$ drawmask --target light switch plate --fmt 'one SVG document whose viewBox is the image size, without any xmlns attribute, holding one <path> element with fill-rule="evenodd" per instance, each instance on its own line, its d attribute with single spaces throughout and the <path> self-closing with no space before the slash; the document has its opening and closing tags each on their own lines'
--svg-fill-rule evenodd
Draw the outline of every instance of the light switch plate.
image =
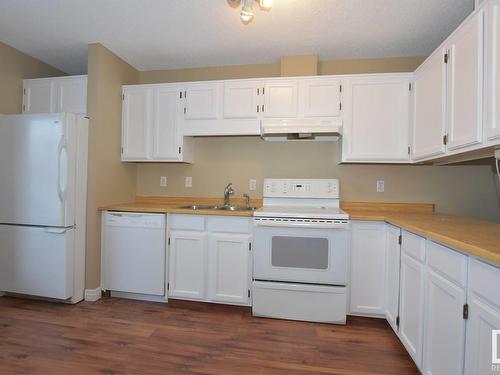
<svg viewBox="0 0 500 375">
<path fill-rule="evenodd" d="M 385 181 L 383 180 L 378 180 L 376 186 L 376 191 L 380 193 L 385 191 Z"/>
<path fill-rule="evenodd" d="M 167 187 L 167 177 L 165 176 L 161 176 L 160 179 L 160 187 Z"/>
<path fill-rule="evenodd" d="M 190 177 L 185 177 L 185 187 L 190 187 L 188 188 L 192 187 L 192 177 L 188 176 Z"/>
<path fill-rule="evenodd" d="M 249 182 L 249 190 L 256 190 L 257 184 L 257 183 L 256 179 L 250 179 Z"/>
</svg>

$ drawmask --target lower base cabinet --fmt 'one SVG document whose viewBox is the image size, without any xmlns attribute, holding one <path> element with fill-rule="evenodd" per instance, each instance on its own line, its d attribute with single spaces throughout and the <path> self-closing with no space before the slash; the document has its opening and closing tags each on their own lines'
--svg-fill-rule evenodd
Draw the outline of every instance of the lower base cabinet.
<svg viewBox="0 0 500 375">
<path fill-rule="evenodd" d="M 172 298 L 241 305 L 251 306 L 252 259 L 251 248 L 251 218 L 173 214 L 168 216 L 169 258 L 168 297 Z"/>
</svg>

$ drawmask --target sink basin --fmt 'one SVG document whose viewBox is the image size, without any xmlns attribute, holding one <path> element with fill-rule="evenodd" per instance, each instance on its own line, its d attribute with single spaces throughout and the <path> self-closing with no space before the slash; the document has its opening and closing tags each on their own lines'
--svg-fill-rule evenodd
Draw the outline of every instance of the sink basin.
<svg viewBox="0 0 500 375">
<path fill-rule="evenodd" d="M 215 205 L 185 205 L 187 206 L 182 206 L 178 208 L 184 209 L 197 210 L 213 210 L 220 209 L 220 207 Z"/>
<path fill-rule="evenodd" d="M 239 206 L 227 205 L 229 206 L 221 206 L 217 208 L 217 210 L 234 211 L 251 211 L 255 210 L 255 207 L 251 207 Z"/>
</svg>

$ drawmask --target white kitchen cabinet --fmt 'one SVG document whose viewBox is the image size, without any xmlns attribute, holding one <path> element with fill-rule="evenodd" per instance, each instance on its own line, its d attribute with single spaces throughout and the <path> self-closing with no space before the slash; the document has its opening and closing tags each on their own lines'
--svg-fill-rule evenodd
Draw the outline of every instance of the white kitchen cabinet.
<svg viewBox="0 0 500 375">
<path fill-rule="evenodd" d="M 486 111 L 485 116 L 485 128 L 487 140 L 491 143 L 496 144 L 500 144 L 500 1 L 487 3 L 485 10 L 485 65 L 486 69 L 485 84 L 485 107 Z"/>
<path fill-rule="evenodd" d="M 500 269 L 474 259 L 469 258 L 468 301 L 469 313 L 467 325 L 466 355 L 465 366 L 465 374 L 470 375 L 498 374 L 498 370 L 494 371 L 493 367 L 500 370 L 500 338 L 496 335 L 497 350 L 494 354 L 492 349 L 493 337 L 493 330 L 500 330 L 500 295 L 498 292 L 498 285 L 500 285 Z"/>
<path fill-rule="evenodd" d="M 465 321 L 462 316 L 466 298 L 465 288 L 457 285 L 431 269 L 427 271 L 425 287 L 426 292 L 424 338 L 423 369 L 425 374 L 459 375 L 463 373 L 464 350 L 465 344 Z"/>
<path fill-rule="evenodd" d="M 258 119 L 260 116 L 262 104 L 260 98 L 263 97 L 263 82 L 258 81 L 236 80 L 234 82 L 228 81 L 224 82 L 223 115 L 224 119 Z"/>
<path fill-rule="evenodd" d="M 297 118 L 298 114 L 298 81 L 294 80 L 271 80 L 265 82 L 264 91 L 265 103 L 262 109 L 264 119 L 265 118 Z"/>
<path fill-rule="evenodd" d="M 412 160 L 417 161 L 431 157 L 436 157 L 444 154 L 446 150 L 444 139 L 446 132 L 446 66 L 444 63 L 445 50 L 438 49 L 419 67 L 415 73 L 414 89 L 413 128 L 411 154 L 412 152 Z"/>
<path fill-rule="evenodd" d="M 209 300 L 225 303 L 249 304 L 252 275 L 250 243 L 250 235 L 246 234 L 226 234 L 215 233 L 210 235 L 209 244 L 209 271 L 211 284 L 209 290 Z"/>
<path fill-rule="evenodd" d="M 155 89 L 153 93 L 154 106 L 153 104 L 154 112 L 152 139 L 153 144 L 152 151 L 152 158 L 158 160 L 180 160 L 182 153 L 182 144 L 183 138 L 178 125 L 179 101 L 179 91 L 177 87 L 162 86 Z"/>
<path fill-rule="evenodd" d="M 142 161 L 189 162 L 191 158 L 191 144 L 188 138 L 184 138 L 180 126 L 179 120 L 182 107 L 180 98 L 181 92 L 178 86 L 169 84 L 159 85 L 141 85 L 123 86 L 122 105 L 122 161 Z"/>
<path fill-rule="evenodd" d="M 369 316 L 378 316 L 383 317 L 385 314 L 385 303 L 384 299 L 386 267 L 386 248 L 384 223 L 378 222 L 352 222 L 351 227 L 351 270 L 349 290 L 350 290 L 350 314 Z"/>
<path fill-rule="evenodd" d="M 424 320 L 424 287 L 425 267 L 423 262 L 425 261 L 425 239 L 403 230 L 402 233 L 400 283 L 399 333 L 401 341 L 412 358 L 418 367 L 421 368 L 422 363 L 423 328 Z"/>
<path fill-rule="evenodd" d="M 43 113 L 66 112 L 83 114 L 87 113 L 87 75 L 83 76 L 75 76 L 33 79 L 28 79 L 23 81 L 23 113 Z"/>
<path fill-rule="evenodd" d="M 483 46 L 484 9 L 481 9 L 457 30 L 446 42 L 448 73 L 447 86 L 448 127 L 447 146 L 448 150 L 455 150 L 481 143 L 482 139 L 483 121 Z"/>
<path fill-rule="evenodd" d="M 395 332 L 398 332 L 399 310 L 400 275 L 400 266 L 401 252 L 400 241 L 401 229 L 388 224 L 386 224 L 385 233 L 386 237 L 385 241 L 386 245 L 385 258 L 385 304 L 385 317 Z"/>
<path fill-rule="evenodd" d="M 331 117 L 336 117 L 340 116 L 341 110 L 341 83 L 340 79 L 323 78 L 321 79 L 315 79 L 303 80 L 300 82 L 299 97 L 303 107 L 302 113 L 304 118 Z"/>
<path fill-rule="evenodd" d="M 172 214 L 168 216 L 169 254 L 170 271 L 169 276 L 169 297 L 181 299 L 198 300 L 209 302 L 250 306 L 251 302 L 250 287 L 252 279 L 251 230 L 251 218 L 236 217 Z"/>
<path fill-rule="evenodd" d="M 138 87 L 127 87 L 123 89 L 122 120 L 122 161 L 138 161 L 147 160 L 150 154 L 149 147 L 149 139 L 151 130 L 152 114 L 152 101 L 153 89 L 150 87 L 136 86 Z"/>
<path fill-rule="evenodd" d="M 205 300 L 207 292 L 207 232 L 202 232 L 172 230 L 169 234 L 169 282 L 168 295 L 173 298 L 177 297 L 193 300 Z"/>
<path fill-rule="evenodd" d="M 405 163 L 409 162 L 410 92 L 411 75 L 373 75 L 347 79 L 343 95 L 343 101 L 345 110 L 344 117 L 342 153 L 342 162 Z"/>
<path fill-rule="evenodd" d="M 219 118 L 219 103 L 220 99 L 219 97 L 220 83 L 195 83 L 197 84 L 186 85 L 184 89 L 185 97 L 185 109 L 184 116 L 185 120 L 214 120 Z"/>
</svg>

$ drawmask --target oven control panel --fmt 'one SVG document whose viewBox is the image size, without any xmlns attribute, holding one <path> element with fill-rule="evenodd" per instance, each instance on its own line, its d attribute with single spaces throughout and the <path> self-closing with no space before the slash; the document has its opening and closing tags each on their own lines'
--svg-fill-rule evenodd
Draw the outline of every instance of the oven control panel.
<svg viewBox="0 0 500 375">
<path fill-rule="evenodd" d="M 278 197 L 301 198 L 328 198 L 339 199 L 339 179 L 264 179 L 263 194 L 264 197 Z"/>
</svg>

